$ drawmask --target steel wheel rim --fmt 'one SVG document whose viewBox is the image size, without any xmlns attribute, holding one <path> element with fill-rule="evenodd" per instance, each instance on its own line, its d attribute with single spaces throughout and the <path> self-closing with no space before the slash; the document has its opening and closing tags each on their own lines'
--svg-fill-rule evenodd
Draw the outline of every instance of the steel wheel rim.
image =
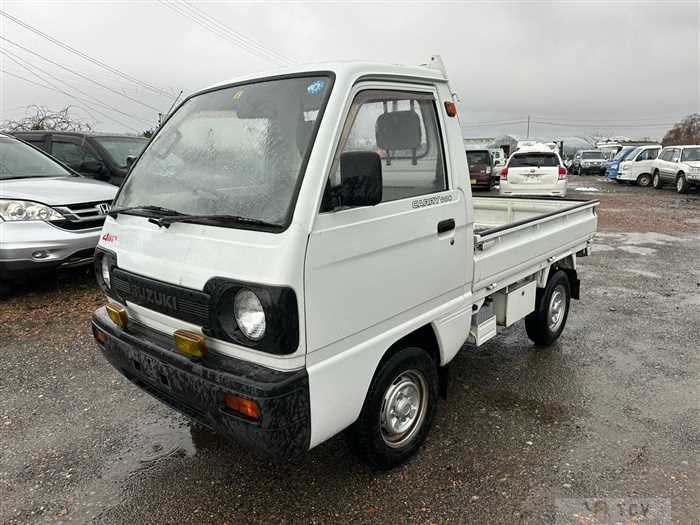
<svg viewBox="0 0 700 525">
<path fill-rule="evenodd" d="M 643 186 L 648 186 L 650 183 L 649 177 L 647 175 L 643 175 L 641 178 L 640 183 Z"/>
<path fill-rule="evenodd" d="M 555 288 L 550 298 L 547 315 L 547 319 L 548 327 L 551 332 L 556 332 L 561 326 L 563 322 L 566 306 L 565 300 L 566 298 L 564 286 L 560 284 L 555 287 Z"/>
<path fill-rule="evenodd" d="M 408 370 L 400 373 L 391 383 L 384 394 L 380 414 L 380 432 L 385 443 L 392 448 L 400 448 L 412 440 L 416 435 L 422 426 L 427 410 L 428 393 L 427 382 L 422 372 L 415 370 Z"/>
</svg>

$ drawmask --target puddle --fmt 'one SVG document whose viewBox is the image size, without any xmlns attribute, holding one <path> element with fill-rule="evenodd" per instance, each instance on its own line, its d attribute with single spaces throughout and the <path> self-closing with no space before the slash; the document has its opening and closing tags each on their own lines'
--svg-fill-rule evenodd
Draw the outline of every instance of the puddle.
<svg viewBox="0 0 700 525">
<path fill-rule="evenodd" d="M 676 243 L 688 241 L 692 239 L 685 237 L 679 237 L 661 233 L 651 232 L 634 232 L 620 233 L 600 232 L 596 234 L 593 252 L 598 251 L 606 251 L 619 250 L 636 255 L 648 256 L 656 254 L 659 247 L 667 246 Z"/>
</svg>

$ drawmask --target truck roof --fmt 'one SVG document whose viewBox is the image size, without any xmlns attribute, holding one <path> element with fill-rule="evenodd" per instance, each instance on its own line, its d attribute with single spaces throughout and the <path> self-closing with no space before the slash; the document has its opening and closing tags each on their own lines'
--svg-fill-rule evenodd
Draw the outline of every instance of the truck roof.
<svg viewBox="0 0 700 525">
<path fill-rule="evenodd" d="M 414 66 L 368 61 L 337 61 L 297 65 L 265 71 L 238 77 L 214 84 L 192 94 L 196 94 L 228 85 L 266 78 L 323 72 L 332 72 L 336 77 L 336 81 L 344 80 L 353 82 L 363 77 L 388 77 L 403 78 L 436 82 L 447 82 L 447 78 L 441 70 L 425 65 Z"/>
</svg>

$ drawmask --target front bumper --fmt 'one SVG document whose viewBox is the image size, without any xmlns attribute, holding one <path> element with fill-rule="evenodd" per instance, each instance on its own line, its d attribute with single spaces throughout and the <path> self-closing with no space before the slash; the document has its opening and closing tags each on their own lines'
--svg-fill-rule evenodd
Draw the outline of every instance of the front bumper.
<svg viewBox="0 0 700 525">
<path fill-rule="evenodd" d="M 84 231 L 70 231 L 61 229 L 41 221 L 29 221 L 25 222 L 0 222 L 0 277 L 9 279 L 23 276 L 30 272 L 50 270 L 61 267 L 70 267 L 90 263 L 100 236 L 100 229 Z M 40 257 L 36 256 L 37 252 L 42 252 Z"/>
<path fill-rule="evenodd" d="M 106 359 L 129 380 L 172 408 L 251 449 L 259 451 L 277 460 L 288 460 L 298 457 L 309 449 L 310 435 L 310 410 L 308 376 L 305 369 L 288 372 L 278 371 L 252 363 L 212 353 L 200 361 L 181 354 L 175 349 L 171 338 L 167 335 L 131 322 L 124 330 L 112 323 L 103 307 L 95 312 L 92 320 L 93 332 L 97 329 L 107 336 L 104 343 L 97 343 Z M 255 400 L 260 410 L 260 419 L 253 420 L 230 410 L 224 403 L 224 396 L 227 392 Z"/>
<path fill-rule="evenodd" d="M 586 166 L 582 165 L 580 169 L 581 173 L 584 174 L 588 174 L 592 173 L 603 174 L 606 172 L 606 168 L 604 165 L 590 166 L 592 165 Z"/>
</svg>

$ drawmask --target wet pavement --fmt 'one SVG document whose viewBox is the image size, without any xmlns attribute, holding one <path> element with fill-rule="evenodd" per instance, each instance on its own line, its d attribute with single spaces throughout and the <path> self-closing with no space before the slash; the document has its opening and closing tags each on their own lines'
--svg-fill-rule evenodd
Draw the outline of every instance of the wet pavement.
<svg viewBox="0 0 700 525">
<path fill-rule="evenodd" d="M 453 361 L 448 399 L 440 403 L 434 426 L 425 446 L 411 462 L 389 473 L 373 472 L 353 456 L 341 435 L 318 447 L 296 464 L 274 465 L 198 427 L 132 386 L 112 369 L 95 349 L 88 325 L 89 314 L 103 301 L 90 275 L 76 271 L 50 283 L 33 283 L 0 304 L 0 523 L 98 522 L 119 524 L 150 523 L 352 522 L 479 523 L 553 523 L 556 498 L 669 498 L 674 523 L 700 523 L 700 355 L 700 195 L 615 185 L 593 177 L 572 177 L 570 197 L 600 198 L 600 231 L 593 256 L 579 260 L 583 299 L 575 303 L 560 341 L 549 349 L 532 347 L 520 322 L 480 349 L 466 347 Z"/>
</svg>

